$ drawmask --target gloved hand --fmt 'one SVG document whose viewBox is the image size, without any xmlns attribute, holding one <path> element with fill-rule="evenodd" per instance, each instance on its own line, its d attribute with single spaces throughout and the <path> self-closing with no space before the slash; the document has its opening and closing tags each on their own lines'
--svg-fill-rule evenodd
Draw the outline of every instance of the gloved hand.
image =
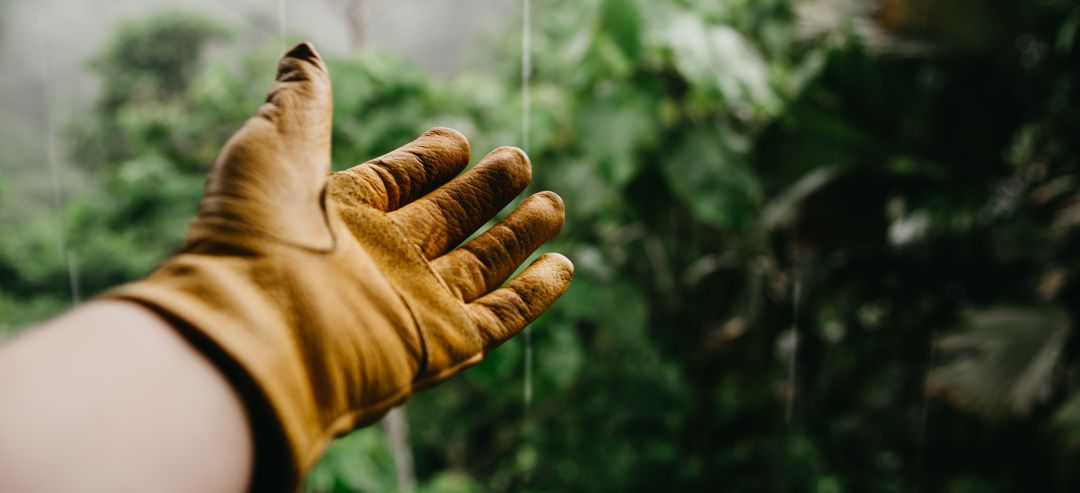
<svg viewBox="0 0 1080 493">
<path fill-rule="evenodd" d="M 211 172 L 202 201 L 181 249 L 143 280 L 113 290 L 104 296 L 136 301 L 161 313 L 222 368 L 244 395 L 252 414 L 268 416 L 266 424 L 253 417 L 256 435 L 271 433 L 280 438 L 282 450 L 257 452 L 257 474 L 266 475 L 283 466 L 282 489 L 293 490 L 334 437 L 374 421 L 417 390 L 439 382 L 480 361 L 485 354 L 523 329 L 562 294 L 570 282 L 574 266 L 560 254 L 543 255 L 512 281 L 502 284 L 533 251 L 556 234 L 563 224 L 563 203 L 555 193 L 541 192 L 526 199 L 510 216 L 459 248 L 453 249 L 525 189 L 531 178 L 530 161 L 519 148 L 497 148 L 471 170 L 454 178 L 469 162 L 469 144 L 454 130 L 436 128 L 394 152 L 344 171 L 330 174 L 332 93 L 326 67 L 311 45 L 301 43 L 285 54 L 266 102 L 224 147 Z"/>
</svg>

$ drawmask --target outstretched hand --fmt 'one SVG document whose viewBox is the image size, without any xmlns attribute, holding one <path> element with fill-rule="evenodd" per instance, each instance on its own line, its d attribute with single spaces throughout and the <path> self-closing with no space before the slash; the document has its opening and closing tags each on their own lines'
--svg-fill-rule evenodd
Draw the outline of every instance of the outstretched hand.
<svg viewBox="0 0 1080 493">
<path fill-rule="evenodd" d="M 541 256 L 512 281 L 507 279 L 537 248 L 557 234 L 563 223 L 563 202 L 554 192 L 531 195 L 507 217 L 466 244 L 458 246 L 526 188 L 531 178 L 531 164 L 522 150 L 506 146 L 493 151 L 466 173 L 470 145 L 458 131 L 442 128 L 431 129 L 414 141 L 386 155 L 336 173 L 330 173 L 332 100 L 328 70 L 312 46 L 300 43 L 284 56 L 266 103 L 224 147 L 209 178 L 205 195 L 180 251 L 145 280 L 119 288 L 109 296 L 136 300 L 178 321 L 182 331 L 238 380 L 255 383 L 249 406 L 266 406 L 272 415 L 273 431 L 283 436 L 292 485 L 316 462 L 331 438 L 374 420 L 421 387 L 432 385 L 481 360 L 486 353 L 518 333 L 566 290 L 574 271 L 569 259 L 554 253 Z"/>
</svg>

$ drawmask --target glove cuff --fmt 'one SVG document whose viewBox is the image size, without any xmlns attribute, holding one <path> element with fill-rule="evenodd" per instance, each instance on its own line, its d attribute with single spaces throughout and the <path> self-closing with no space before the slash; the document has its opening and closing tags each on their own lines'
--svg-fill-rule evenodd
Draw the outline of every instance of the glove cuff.
<svg viewBox="0 0 1080 493">
<path fill-rule="evenodd" d="M 255 452 L 255 462 L 250 491 L 297 491 L 305 474 L 317 461 L 334 435 L 320 415 L 296 342 L 282 325 L 284 318 L 266 298 L 241 275 L 232 275 L 230 266 L 220 265 L 220 258 L 192 255 L 180 255 L 169 260 L 144 280 L 118 287 L 103 294 L 101 298 L 129 300 L 145 306 L 161 316 L 220 370 L 244 401 L 250 423 Z"/>
</svg>

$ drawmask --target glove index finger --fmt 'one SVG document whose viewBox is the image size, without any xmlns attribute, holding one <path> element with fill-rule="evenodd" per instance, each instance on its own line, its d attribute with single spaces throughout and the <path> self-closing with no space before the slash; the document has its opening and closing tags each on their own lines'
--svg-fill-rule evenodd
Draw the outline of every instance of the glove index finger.
<svg viewBox="0 0 1080 493">
<path fill-rule="evenodd" d="M 469 162 L 470 148 L 469 142 L 461 133 L 449 128 L 437 127 L 425 132 L 415 140 L 389 153 L 353 167 L 333 174 L 331 179 L 337 195 L 350 202 L 359 202 L 386 212 L 394 211 L 422 197 L 450 180 L 464 169 Z"/>
</svg>

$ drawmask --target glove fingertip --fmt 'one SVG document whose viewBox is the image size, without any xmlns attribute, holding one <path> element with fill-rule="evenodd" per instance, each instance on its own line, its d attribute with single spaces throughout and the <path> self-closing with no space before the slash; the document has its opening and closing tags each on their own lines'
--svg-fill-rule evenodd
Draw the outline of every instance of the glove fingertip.
<svg viewBox="0 0 1080 493">
<path fill-rule="evenodd" d="M 282 58 L 293 58 L 303 60 L 317 65 L 321 65 L 321 59 L 313 45 L 309 42 L 302 42 L 297 44 L 288 50 Z"/>
</svg>

